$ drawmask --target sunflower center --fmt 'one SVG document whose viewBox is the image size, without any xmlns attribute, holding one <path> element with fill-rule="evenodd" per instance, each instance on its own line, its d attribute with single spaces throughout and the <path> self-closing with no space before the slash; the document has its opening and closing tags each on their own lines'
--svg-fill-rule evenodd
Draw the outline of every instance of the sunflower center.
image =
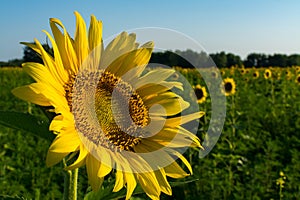
<svg viewBox="0 0 300 200">
<path fill-rule="evenodd" d="M 231 92 L 232 90 L 232 84 L 230 82 L 226 82 L 228 83 L 225 83 L 224 88 L 225 86 L 225 91 L 227 92 Z"/>
<path fill-rule="evenodd" d="M 196 88 L 195 91 L 196 96 L 198 100 L 203 98 L 204 94 L 202 88 Z"/>
<path fill-rule="evenodd" d="M 142 99 L 133 89 L 130 84 L 124 81 L 110 72 L 102 71 L 100 72 L 87 72 L 80 74 L 80 81 L 88 82 L 84 84 L 84 89 L 76 92 L 76 105 L 72 105 L 73 91 L 73 87 L 75 80 L 75 76 L 71 76 L 69 83 L 65 85 L 66 97 L 70 108 L 72 111 L 72 106 L 76 106 L 76 113 L 80 113 L 80 115 L 76 114 L 76 118 L 79 119 L 81 126 L 85 126 L 80 132 L 92 142 L 97 145 L 101 145 L 112 150 L 121 150 L 134 151 L 133 147 L 141 142 L 141 133 L 137 129 L 142 128 L 149 124 L 150 120 L 148 109 L 144 104 Z M 88 104 L 84 103 L 86 96 L 84 93 L 88 93 L 88 90 L 95 91 L 94 96 L 94 102 L 93 102 L 96 119 L 99 123 L 101 129 L 95 132 L 95 126 L 89 121 L 89 117 L 85 115 L 84 107 Z M 89 82 L 95 82 L 97 85 L 90 84 Z M 77 98 L 82 93 L 82 97 Z M 88 105 L 92 105 L 89 102 Z"/>
</svg>

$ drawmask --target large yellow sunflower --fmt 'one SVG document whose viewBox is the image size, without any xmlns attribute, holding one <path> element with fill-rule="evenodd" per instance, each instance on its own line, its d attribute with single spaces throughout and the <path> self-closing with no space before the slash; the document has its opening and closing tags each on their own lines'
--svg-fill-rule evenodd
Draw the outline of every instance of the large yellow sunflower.
<svg viewBox="0 0 300 200">
<path fill-rule="evenodd" d="M 234 95 L 236 91 L 236 85 L 234 79 L 230 78 L 225 78 L 222 83 L 223 92 L 225 95 L 226 96 Z"/>
<path fill-rule="evenodd" d="M 64 158 L 70 156 L 77 156 L 75 161 L 67 166 L 67 169 L 74 169 L 86 165 L 89 182 L 94 190 L 98 190 L 101 186 L 105 176 L 114 172 L 116 180 L 113 192 L 119 191 L 125 186 L 127 190 L 126 199 L 129 199 L 137 184 L 140 184 L 148 196 L 153 199 L 158 199 L 161 192 L 171 195 L 171 188 L 166 177 L 181 178 L 189 175 L 176 163 L 178 157 L 192 174 L 190 163 L 181 155 L 188 146 L 200 147 L 199 139 L 193 134 L 181 125 L 201 117 L 204 113 L 200 112 L 188 114 L 183 114 L 184 110 L 189 107 L 189 103 L 172 91 L 174 87 L 183 88 L 181 83 L 167 81 L 165 80 L 176 72 L 170 69 L 155 69 L 142 74 L 152 54 L 153 43 L 149 42 L 141 46 L 136 42 L 134 34 L 121 33 L 104 48 L 102 40 L 102 22 L 92 16 L 88 32 L 84 21 L 79 13 L 75 12 L 76 20 L 76 30 L 74 39 L 72 39 L 59 19 L 50 19 L 50 24 L 54 39 L 48 32 L 44 31 L 52 43 L 54 57 L 48 54 L 37 39 L 34 44 L 26 44 L 41 56 L 44 64 L 32 63 L 24 63 L 23 68 L 36 82 L 13 90 L 13 94 L 22 99 L 43 106 L 50 106 L 56 115 L 51 122 L 49 129 L 55 133 L 56 137 L 48 151 L 46 161 L 47 166 L 55 165 Z"/>
</svg>

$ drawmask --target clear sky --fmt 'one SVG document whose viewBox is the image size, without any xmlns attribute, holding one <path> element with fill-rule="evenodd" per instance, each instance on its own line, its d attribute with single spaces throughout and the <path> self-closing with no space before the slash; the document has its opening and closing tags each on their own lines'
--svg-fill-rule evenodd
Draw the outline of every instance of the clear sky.
<svg viewBox="0 0 300 200">
<path fill-rule="evenodd" d="M 23 54 L 23 46 L 18 43 L 23 41 L 30 42 L 35 38 L 39 39 L 42 43 L 46 41 L 45 34 L 41 31 L 44 29 L 50 32 L 49 22 L 49 18 L 53 17 L 61 20 L 71 34 L 73 35 L 75 28 L 75 20 L 74 11 L 79 11 L 89 25 L 90 15 L 93 14 L 99 19 L 103 21 L 104 27 L 103 33 L 105 38 L 125 30 L 144 27 L 159 27 L 173 29 L 188 35 L 196 40 L 206 49 L 208 53 L 213 53 L 222 51 L 231 52 L 244 58 L 248 53 L 255 52 L 270 54 L 277 53 L 284 53 L 289 54 L 296 53 L 300 53 L 300 0 L 253 0 L 249 1 L 227 0 L 196 0 L 184 1 L 174 0 L 170 1 L 156 0 L 147 1 L 135 0 L 120 1 L 112 0 L 104 2 L 97 0 L 53 0 L 49 1 L 35 0 L 1 0 L 0 23 L 0 61 L 5 61 L 15 58 L 21 58 Z"/>
</svg>

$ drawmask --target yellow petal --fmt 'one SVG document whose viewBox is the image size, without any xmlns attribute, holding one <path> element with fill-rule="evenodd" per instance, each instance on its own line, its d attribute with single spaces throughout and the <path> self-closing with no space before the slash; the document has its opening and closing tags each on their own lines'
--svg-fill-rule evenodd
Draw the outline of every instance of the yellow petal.
<svg viewBox="0 0 300 200">
<path fill-rule="evenodd" d="M 181 112 L 187 108 L 188 108 L 190 104 L 182 99 L 181 97 L 177 97 L 179 98 L 167 99 L 166 99 L 158 103 L 162 106 L 152 106 L 149 111 L 150 117 L 151 115 L 156 116 L 170 116 L 175 115 Z"/>
<path fill-rule="evenodd" d="M 74 48 L 78 58 L 78 64 L 81 65 L 88 55 L 88 42 L 86 30 L 86 25 L 81 15 L 77 12 L 75 12 L 76 20 L 76 24 L 75 41 Z"/>
<path fill-rule="evenodd" d="M 41 55 L 41 51 L 40 50 L 37 46 L 36 44 L 24 42 L 22 42 L 20 43 L 29 47 L 40 55 Z"/>
<path fill-rule="evenodd" d="M 130 197 L 131 197 L 134 190 L 136 186 L 137 185 L 136 180 L 133 174 L 132 173 L 128 173 L 124 172 L 124 175 L 126 183 L 126 187 L 127 191 L 126 196 L 126 200 L 130 199 Z"/>
<path fill-rule="evenodd" d="M 159 84 L 164 81 L 170 76 L 173 74 L 174 74 L 175 70 L 171 69 L 156 69 L 149 72 L 143 76 L 139 79 L 138 78 L 138 82 L 132 84 L 136 85 L 135 86 L 135 88 L 139 88 L 145 85 L 150 84 Z"/>
<path fill-rule="evenodd" d="M 175 155 L 182 160 L 182 161 L 186 166 L 188 168 L 190 172 L 190 174 L 193 174 L 192 168 L 189 162 L 188 161 L 183 155 L 176 151 L 174 154 Z"/>
<path fill-rule="evenodd" d="M 47 52 L 45 50 L 38 40 L 35 39 L 36 46 L 40 49 L 41 55 L 44 65 L 48 70 L 51 75 L 52 75 L 53 79 L 61 85 L 63 85 L 67 79 L 67 74 L 64 73 L 62 65 L 61 66 L 57 66 L 55 62 L 53 57 Z M 44 32 L 50 36 L 45 30 Z M 59 59 L 59 57 L 57 54 L 58 58 L 56 59 Z"/>
<path fill-rule="evenodd" d="M 51 122 L 49 128 L 50 131 L 53 131 L 60 132 L 60 131 L 62 128 L 67 126 L 68 124 L 67 122 L 63 120 L 64 118 L 64 116 L 62 115 L 58 115 L 54 117 Z"/>
<path fill-rule="evenodd" d="M 78 168 L 84 165 L 85 164 L 85 160 L 88 154 L 88 152 L 85 148 L 83 144 L 81 144 L 80 147 L 79 155 L 75 162 L 70 165 L 67 167 L 65 168 L 68 170 L 72 170 L 76 168 Z"/>
<path fill-rule="evenodd" d="M 172 190 L 170 184 L 168 183 L 164 169 L 162 167 L 162 169 L 155 171 L 154 172 L 161 189 L 161 191 L 168 195 L 172 195 Z"/>
<path fill-rule="evenodd" d="M 146 173 L 137 173 L 136 176 L 138 181 L 142 187 L 143 189 L 146 193 L 151 199 L 159 199 L 160 194 L 161 192 L 159 184 L 155 176 L 154 172 L 150 172 Z"/>
<path fill-rule="evenodd" d="M 28 74 L 34 79 L 38 82 L 40 82 L 47 85 L 44 86 L 49 90 L 48 87 L 52 87 L 51 89 L 55 90 L 57 94 L 64 95 L 65 93 L 65 91 L 62 85 L 55 79 L 51 73 L 46 67 L 41 64 L 37 63 L 28 62 L 23 64 L 23 70 Z"/>
<path fill-rule="evenodd" d="M 145 65 L 148 64 L 152 52 L 152 48 L 138 48 L 140 49 L 130 51 L 120 55 L 120 57 L 118 57 L 108 66 L 107 70 L 116 75 L 117 76 L 121 77 L 125 74 L 132 69 L 136 67 L 140 67 L 144 68 Z"/>
<path fill-rule="evenodd" d="M 90 154 L 86 157 L 86 165 L 88 177 L 88 179 L 91 185 L 93 191 L 95 191 L 99 190 L 103 182 L 104 178 L 100 178 L 97 176 L 100 165 L 100 162 Z"/>
<path fill-rule="evenodd" d="M 180 124 L 184 124 L 194 120 L 197 119 L 201 118 L 205 113 L 206 112 L 199 111 L 201 112 L 196 112 L 191 114 L 178 117 L 168 118 L 166 121 L 166 125 L 170 127 L 176 127 L 180 125 Z"/>
<path fill-rule="evenodd" d="M 89 29 L 88 35 L 89 49 L 91 51 L 95 48 L 101 46 L 102 46 L 102 22 L 97 20 L 95 16 L 92 15 L 91 18 Z M 98 53 L 100 53 L 99 56 L 101 55 L 101 52 Z M 102 48 L 98 49 L 101 50 L 101 49 Z"/>
<path fill-rule="evenodd" d="M 123 172 L 119 170 L 117 170 L 116 175 L 116 180 L 113 190 L 113 192 L 117 192 L 122 189 L 124 185 L 124 181 Z"/>
<path fill-rule="evenodd" d="M 176 87 L 180 89 L 182 89 L 182 83 L 176 82 L 168 82 L 164 81 L 158 84 L 155 83 L 151 84 L 144 85 L 136 90 L 139 95 L 144 99 L 148 99 L 149 97 L 147 96 L 150 96 L 154 94 L 157 94 L 165 92 L 169 90 L 174 87 Z"/>
<path fill-rule="evenodd" d="M 155 104 L 161 104 L 165 102 L 172 101 L 176 101 L 176 98 L 179 97 L 178 95 L 172 92 L 166 92 L 162 93 L 159 94 L 155 95 L 154 95 L 144 100 L 144 103 L 148 108 Z M 155 92 L 154 94 L 156 94 Z"/>
<path fill-rule="evenodd" d="M 68 127 L 66 131 L 61 131 L 56 137 L 52 143 L 49 149 L 49 151 L 53 152 L 62 153 L 66 153 L 75 151 L 78 147 L 80 145 L 81 141 L 79 137 L 74 128 Z"/>
<path fill-rule="evenodd" d="M 189 174 L 188 174 L 175 162 L 173 162 L 173 163 L 169 165 L 164 168 L 167 176 L 174 178 L 183 178 L 187 176 L 189 176 Z"/>
<path fill-rule="evenodd" d="M 48 151 L 46 159 L 46 166 L 49 167 L 50 167 L 60 162 L 63 158 L 69 154 L 70 153 L 60 153 Z"/>
<path fill-rule="evenodd" d="M 98 175 L 97 173 L 98 177 L 102 178 L 100 177 L 105 177 L 107 175 L 112 171 L 112 167 L 107 165 L 103 163 L 101 163 L 99 168 Z"/>
<path fill-rule="evenodd" d="M 56 43 L 52 37 L 48 32 L 44 31 L 49 39 L 50 39 L 52 46 L 54 54 L 54 59 L 56 68 L 52 70 L 57 70 L 57 72 L 55 72 L 58 76 L 61 83 L 61 84 L 65 84 L 68 80 L 68 74 L 65 70 L 64 66 L 63 65 L 62 59 L 57 46 Z"/>
<path fill-rule="evenodd" d="M 64 29 L 64 27 L 60 20 L 59 19 L 51 18 L 50 21 L 50 25 L 53 35 L 59 51 L 63 64 L 64 65 L 66 69 L 70 69 L 70 67 L 71 65 L 66 52 L 65 41 L 63 33 L 62 34 L 60 30 L 57 26 L 57 25 Z"/>
<path fill-rule="evenodd" d="M 49 101 L 45 96 L 40 93 L 40 89 L 46 89 L 39 83 L 33 83 L 33 84 L 25 86 L 23 86 L 13 89 L 12 92 L 15 96 L 26 101 L 28 101 L 41 106 L 51 106 L 50 102 Z"/>
<path fill-rule="evenodd" d="M 102 61 L 101 62 L 101 66 L 104 70 L 105 67 L 108 71 L 114 73 L 118 71 L 120 66 L 113 66 L 112 64 L 113 62 L 117 63 L 117 59 L 120 63 L 120 57 L 121 57 L 131 52 L 135 49 L 135 38 L 136 38 L 135 34 L 131 34 L 129 35 L 125 32 L 123 32 L 117 36 L 108 44 L 103 53 Z"/>
<path fill-rule="evenodd" d="M 74 49 L 73 42 L 60 20 L 51 17 L 50 21 L 50 25 L 57 45 L 60 52 L 61 57 L 65 67 L 72 72 L 72 73 L 77 74 L 78 68 L 78 62 L 75 50 Z M 63 30 L 64 33 L 61 33 L 60 29 L 56 26 L 60 26 Z"/>
</svg>

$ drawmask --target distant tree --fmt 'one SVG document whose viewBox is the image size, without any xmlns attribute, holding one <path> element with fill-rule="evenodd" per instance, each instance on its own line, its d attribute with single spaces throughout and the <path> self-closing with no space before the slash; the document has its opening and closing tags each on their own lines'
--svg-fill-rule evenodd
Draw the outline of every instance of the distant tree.
<svg viewBox="0 0 300 200">
<path fill-rule="evenodd" d="M 269 66 L 269 63 L 268 56 L 264 54 L 258 53 L 252 53 L 247 56 L 246 60 L 244 60 L 244 66 L 247 67 L 264 67 Z"/>
<path fill-rule="evenodd" d="M 228 53 L 227 55 L 226 53 L 227 61 L 226 67 L 237 66 L 235 65 L 239 66 L 242 66 L 243 63 L 240 57 L 240 56 L 235 55 L 231 53 Z"/>
<path fill-rule="evenodd" d="M 13 59 L 9 60 L 6 62 L 1 61 L 0 63 L 0 67 L 21 67 L 22 63 L 23 63 L 23 59 Z"/>
<path fill-rule="evenodd" d="M 282 54 L 276 54 L 269 56 L 268 61 L 269 59 L 269 66 L 278 66 L 283 67 L 287 66 L 288 61 L 288 57 L 286 55 Z"/>
<path fill-rule="evenodd" d="M 23 52 L 23 58 L 24 62 L 32 62 L 43 63 L 43 62 L 40 55 L 32 49 L 30 47 L 26 46 L 25 45 Z M 47 52 L 51 55 L 53 56 L 53 50 L 48 44 L 44 44 L 42 45 L 46 52 Z"/>
<path fill-rule="evenodd" d="M 225 68 L 227 65 L 227 57 L 224 51 L 222 51 L 222 52 L 214 54 L 210 54 L 210 56 L 216 65 L 217 67 L 221 68 Z"/>
<path fill-rule="evenodd" d="M 286 65 L 287 64 L 289 66 L 298 65 L 299 67 L 300 63 L 300 55 L 296 54 L 295 54 L 288 56 Z"/>
</svg>

